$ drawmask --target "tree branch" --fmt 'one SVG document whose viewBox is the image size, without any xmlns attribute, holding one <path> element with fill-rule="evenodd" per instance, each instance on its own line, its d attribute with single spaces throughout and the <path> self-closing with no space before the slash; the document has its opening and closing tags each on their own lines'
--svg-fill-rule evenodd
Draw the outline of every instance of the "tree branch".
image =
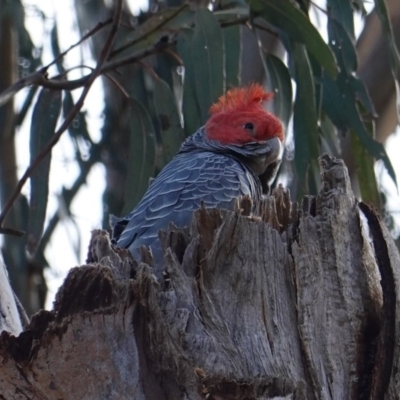
<svg viewBox="0 0 400 400">
<path fill-rule="evenodd" d="M 48 69 L 51 66 L 55 64 L 69 52 L 73 49 L 81 44 L 87 39 L 91 37 L 97 33 L 110 24 L 113 20 L 114 19 L 110 18 L 109 19 L 103 22 L 99 22 L 96 26 L 89 31 L 77 42 L 69 47 L 68 49 L 61 53 L 52 61 L 44 68 Z"/>
<path fill-rule="evenodd" d="M 60 127 L 45 147 L 31 163 L 20 180 L 19 181 L 15 190 L 5 205 L 0 215 L 0 229 L 6 217 L 20 193 L 24 185 L 35 169 L 42 161 L 52 149 L 59 140 L 62 134 L 66 131 L 68 127 L 82 107 L 85 99 L 94 81 L 101 73 L 102 68 L 109 55 L 116 36 L 121 19 L 123 4 L 123 0 L 117 0 L 112 26 L 106 42 L 100 54 L 99 59 L 93 73 L 91 73 L 80 97 L 77 102 L 68 114 Z"/>
<path fill-rule="evenodd" d="M 54 90 L 66 90 L 71 91 L 82 87 L 88 84 L 92 77 L 95 71 L 80 78 L 73 80 L 60 80 L 61 76 L 64 76 L 64 74 L 58 76 L 52 79 L 47 79 L 47 66 L 21 79 L 0 94 L 0 107 L 5 104 L 19 91 L 25 87 L 35 85 Z M 137 62 L 151 55 L 157 54 L 165 50 L 165 45 L 159 45 L 139 51 L 132 55 L 116 60 L 105 63 L 102 66 L 99 73 L 96 73 L 96 78 L 99 76 L 114 70 L 119 67 Z"/>
<path fill-rule="evenodd" d="M 173 13 L 168 17 L 164 19 L 157 25 L 147 32 L 146 32 L 142 35 L 128 43 L 116 49 L 110 54 L 110 58 L 111 58 L 125 50 L 130 47 L 136 44 L 157 31 L 174 18 L 184 10 L 188 8 L 188 4 L 184 4 L 180 7 Z"/>
<path fill-rule="evenodd" d="M 109 24 L 108 20 L 99 24 L 89 32 L 78 42 L 62 53 L 48 65 L 40 69 L 19 80 L 0 94 L 0 107 L 7 103 L 16 93 L 25 87 L 35 85 L 54 90 L 66 90 L 71 91 L 85 86 L 91 78 L 93 73 L 88 74 L 78 79 L 72 80 L 63 80 L 64 74 L 48 79 L 47 72 L 48 68 L 71 50 Z M 102 66 L 99 75 L 103 75 L 120 67 L 140 61 L 149 56 L 157 54 L 168 49 L 169 45 L 174 44 L 176 41 L 172 41 L 168 44 L 162 44 L 158 43 L 152 46 L 125 57 L 116 60 L 105 62 Z M 159 28 L 182 11 L 187 6 L 182 6 L 172 16 L 165 20 L 154 29 L 125 46 L 119 48 L 110 54 L 109 58 L 114 56 L 151 34 L 154 30 Z M 220 23 L 222 28 L 244 23 L 248 21 L 248 17 L 243 17 L 232 21 Z M 260 29 L 265 30 L 274 35 L 277 34 L 268 28 L 258 24 L 253 25 Z"/>
<path fill-rule="evenodd" d="M 91 153 L 89 159 L 81 164 L 81 170 L 79 175 L 70 189 L 66 190 L 65 196 L 63 198 L 66 208 L 69 209 L 71 204 L 79 190 L 86 181 L 88 175 L 92 168 L 95 163 L 99 161 L 99 157 L 100 153 L 103 143 L 101 142 L 93 145 L 91 149 Z M 60 219 L 59 213 L 55 212 L 53 216 L 50 220 L 45 230 L 41 239 L 39 248 L 38 252 L 43 253 L 46 246 L 58 223 Z"/>
</svg>

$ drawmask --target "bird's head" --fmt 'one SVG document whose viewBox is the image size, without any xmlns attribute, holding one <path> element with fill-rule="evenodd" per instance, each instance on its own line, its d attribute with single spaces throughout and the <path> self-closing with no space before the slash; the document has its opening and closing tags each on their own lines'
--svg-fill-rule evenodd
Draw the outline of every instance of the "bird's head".
<svg viewBox="0 0 400 400">
<path fill-rule="evenodd" d="M 272 98 L 272 93 L 265 92 L 263 88 L 256 83 L 246 87 L 229 90 L 225 95 L 220 97 L 217 103 L 213 104 L 210 109 L 210 117 L 205 126 L 206 139 L 217 143 L 222 147 L 226 147 L 245 163 L 254 173 L 260 177 L 265 192 L 269 190 L 269 185 L 275 176 L 281 160 L 282 152 L 282 143 L 284 136 L 282 123 L 277 117 L 263 108 L 263 102 Z"/>
</svg>

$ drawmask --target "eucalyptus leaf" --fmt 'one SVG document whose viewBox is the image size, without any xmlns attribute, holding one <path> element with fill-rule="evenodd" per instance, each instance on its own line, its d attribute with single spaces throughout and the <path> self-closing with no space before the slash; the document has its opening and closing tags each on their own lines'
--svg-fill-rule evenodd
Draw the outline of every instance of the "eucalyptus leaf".
<svg viewBox="0 0 400 400">
<path fill-rule="evenodd" d="M 220 23 L 235 22 L 233 21 L 241 20 L 250 16 L 250 11 L 248 6 L 246 5 L 245 7 L 241 6 L 219 10 L 214 12 L 214 15 Z"/>
<path fill-rule="evenodd" d="M 361 13 L 362 17 L 365 17 L 367 14 L 367 12 L 364 5 L 365 0 L 352 0 L 352 4 L 355 10 Z"/>
<path fill-rule="evenodd" d="M 260 16 L 269 23 L 280 30 L 283 35 L 287 36 L 292 40 L 304 44 L 309 52 L 313 55 L 316 60 L 327 72 L 333 78 L 337 75 L 338 71 L 334 56 L 328 45 L 326 44 L 317 30 L 311 23 L 305 14 L 289 0 L 250 0 L 249 3 L 252 10 L 255 14 Z"/>
<path fill-rule="evenodd" d="M 51 47 L 54 59 L 55 58 L 57 58 L 61 53 L 61 52 L 58 35 L 58 25 L 54 24 L 53 28 L 52 28 L 50 37 L 51 39 Z M 63 65 L 62 58 L 57 60 L 56 65 L 59 72 L 61 73 L 65 71 L 65 69 Z"/>
<path fill-rule="evenodd" d="M 372 157 L 382 160 L 392 179 L 396 184 L 396 175 L 390 160 L 382 144 L 377 142 L 373 138 L 373 132 L 368 131 L 357 106 L 357 99 L 359 98 L 366 109 L 374 113 L 373 107 L 362 82 L 353 74 L 356 67 L 355 57 L 355 50 L 345 30 L 337 21 L 329 20 L 328 25 L 329 43 L 336 55 L 341 70 L 335 81 L 325 74 L 322 79 L 323 85 L 323 95 L 322 106 L 324 110 L 337 127 L 343 132 L 350 131 L 358 135 L 362 143 Z"/>
<path fill-rule="evenodd" d="M 28 92 L 24 100 L 21 108 L 18 113 L 16 117 L 15 124 L 19 127 L 23 122 L 31 106 L 36 94 L 38 90 L 38 86 L 31 86 L 28 90 Z"/>
<path fill-rule="evenodd" d="M 382 160 L 390 176 L 397 185 L 396 175 L 394 169 L 383 145 L 373 139 L 368 132 L 362 120 L 356 104 L 354 93 L 351 91 L 351 87 L 344 84 L 340 86 L 341 81 L 335 82 L 325 75 L 323 83 L 324 88 L 323 93 L 323 109 L 339 129 L 345 132 L 351 128 L 359 137 L 362 143 L 372 157 Z"/>
<path fill-rule="evenodd" d="M 176 104 L 176 99 L 168 85 L 162 80 L 158 78 L 154 78 L 154 104 L 156 113 L 160 126 L 163 145 L 163 150 L 165 162 L 169 162 L 179 149 L 181 144 L 185 138 Z"/>
<path fill-rule="evenodd" d="M 9 2 L 3 2 L 2 5 L 6 11 L 9 6 L 8 11 L 12 17 L 14 28 L 18 34 L 16 37 L 18 41 L 18 45 L 17 47 L 20 64 L 22 70 L 20 76 L 23 76 L 36 70 L 40 66 L 41 62 L 38 56 L 40 52 L 34 45 L 30 35 L 25 25 L 25 14 L 23 2 L 20 0 L 16 0 Z M 37 9 L 37 16 L 41 17 L 43 26 L 45 24 L 46 18 L 44 14 Z"/>
<path fill-rule="evenodd" d="M 329 19 L 328 23 L 328 27 L 329 45 L 333 51 L 336 57 L 337 61 L 340 66 L 342 73 L 344 68 L 348 74 L 350 74 L 357 69 L 357 57 L 355 49 L 353 43 L 350 38 L 348 34 L 342 25 L 333 19 Z"/>
<path fill-rule="evenodd" d="M 68 131 L 75 144 L 76 149 L 79 150 L 79 140 L 81 139 L 88 143 L 92 143 L 88 130 L 88 129 L 84 111 L 79 111 L 72 122 L 68 127 Z M 63 105 L 63 112 L 64 116 L 67 116 L 71 110 L 75 106 L 71 92 L 66 92 L 64 96 Z"/>
<path fill-rule="evenodd" d="M 327 0 L 327 5 L 329 12 L 329 18 L 338 21 L 343 27 L 346 31 L 350 38 L 354 41 L 354 21 L 352 5 L 350 0 Z"/>
<path fill-rule="evenodd" d="M 353 133 L 351 136 L 351 140 L 352 154 L 361 194 L 361 197 L 365 203 L 373 204 L 380 209 L 380 197 L 374 169 L 374 161 L 358 135 Z"/>
<path fill-rule="evenodd" d="M 201 118 L 200 109 L 196 93 L 196 78 L 194 65 L 192 57 L 192 50 L 191 46 L 193 31 L 188 29 L 181 31 L 178 40 L 177 46 L 178 52 L 184 63 L 184 68 L 182 72 L 184 75 L 183 90 L 182 107 L 182 111 L 184 122 L 184 128 L 185 136 L 188 136 L 194 133 L 201 125 Z"/>
<path fill-rule="evenodd" d="M 357 58 L 356 51 L 352 42 L 344 28 L 337 22 L 331 19 L 330 18 L 328 25 L 329 43 L 337 58 L 341 71 L 341 72 L 337 79 L 338 84 L 342 85 L 344 90 L 349 93 L 353 93 L 355 98 L 357 98 L 370 113 L 372 115 L 376 114 L 374 107 L 363 82 L 354 74 L 357 68 Z"/>
<path fill-rule="evenodd" d="M 340 158 L 342 153 L 340 141 L 338 135 L 337 130 L 332 122 L 326 114 L 322 112 L 320 120 L 321 136 L 321 149 L 322 153 L 327 153 L 335 157 Z"/>
<path fill-rule="evenodd" d="M 220 0 L 220 4 L 221 8 L 228 8 L 241 7 L 245 7 L 247 6 L 245 0 Z"/>
<path fill-rule="evenodd" d="M 317 164 L 317 160 L 319 155 L 319 138 L 315 100 L 315 95 L 314 80 L 311 72 L 311 68 L 305 46 L 294 42 L 291 47 L 290 57 L 294 66 L 296 85 L 296 93 L 294 107 L 293 125 L 295 148 L 295 167 L 300 187 L 297 198 L 300 198 L 308 192 L 307 184 L 308 180 L 308 176 L 313 177 L 315 175 L 309 175 L 313 170 Z"/>
<path fill-rule="evenodd" d="M 33 257 L 38 247 L 43 231 L 49 192 L 49 178 L 51 159 L 51 151 L 43 159 L 33 172 L 30 178 L 31 190 L 29 208 L 29 220 L 27 236 L 27 250 Z M 41 153 L 54 134 L 61 107 L 61 92 L 47 89 L 41 89 L 33 111 L 32 118 L 30 136 L 30 156 L 31 162 Z"/>
<path fill-rule="evenodd" d="M 241 29 L 239 25 L 235 25 L 223 29 L 225 56 L 226 85 L 227 90 L 240 85 L 241 60 L 242 48 L 241 33 Z"/>
<path fill-rule="evenodd" d="M 375 108 L 364 84 L 358 77 L 353 74 L 348 77 L 348 82 L 351 86 L 355 94 L 357 99 L 371 116 L 376 118 L 378 116 L 376 112 Z"/>
<path fill-rule="evenodd" d="M 125 34 L 121 45 L 116 51 L 120 55 L 126 56 L 131 52 L 135 52 L 141 49 L 165 43 L 171 42 L 178 32 L 182 29 L 191 27 L 193 24 L 195 16 L 195 12 L 189 9 L 186 4 L 184 6 L 168 8 L 154 14 L 130 33 Z"/>
<path fill-rule="evenodd" d="M 282 122 L 287 129 L 292 111 L 292 86 L 290 74 L 286 66 L 278 57 L 269 54 L 265 56 L 267 69 L 267 83 L 269 90 L 274 91 L 273 108 L 274 112 Z"/>
<path fill-rule="evenodd" d="M 191 43 L 191 52 L 194 69 L 196 93 L 200 107 L 201 119 L 203 125 L 208 118 L 208 113 L 209 107 L 225 92 L 225 78 L 224 43 L 220 26 L 211 11 L 205 8 L 197 9 L 195 23 L 196 23 Z"/>
<path fill-rule="evenodd" d="M 128 213 L 134 208 L 145 192 L 149 184 L 149 179 L 154 176 L 155 168 L 155 155 L 156 151 L 154 133 L 154 128 L 148 113 L 140 103 L 134 99 L 130 99 L 130 111 L 129 122 L 131 131 L 129 148 L 128 167 L 124 195 L 124 208 L 122 214 L 124 215 Z"/>
</svg>

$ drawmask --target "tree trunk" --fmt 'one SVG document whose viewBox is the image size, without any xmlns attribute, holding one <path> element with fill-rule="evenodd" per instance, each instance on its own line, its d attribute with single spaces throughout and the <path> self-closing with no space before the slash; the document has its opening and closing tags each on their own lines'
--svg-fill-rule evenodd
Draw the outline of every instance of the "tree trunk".
<svg viewBox="0 0 400 400">
<path fill-rule="evenodd" d="M 34 264 L 28 262 L 26 254 L 26 240 L 22 238 L 4 234 L 1 245 L 3 256 L 9 266 L 9 276 L 15 291 L 30 315 L 31 315 L 43 306 L 45 296 L 39 296 L 47 291 L 43 275 L 43 267 L 38 263 Z M 0 205 L 2 209 L 18 183 L 15 134 L 16 133 L 14 103 L 11 101 L 0 108 Z M 18 72 L 18 34 L 16 13 L 20 6 L 4 0 L 0 0 L 0 51 L 1 57 L 0 80 L 0 93 L 8 88 L 17 80 Z M 5 222 L 5 226 L 24 231 L 27 229 L 27 202 L 25 196 L 20 196 L 15 205 L 11 210 Z"/>
<path fill-rule="evenodd" d="M 376 125 L 376 137 L 378 141 L 384 143 L 387 139 L 396 129 L 399 123 L 399 116 L 400 110 L 397 109 L 397 100 L 396 87 L 393 81 L 390 62 L 390 51 L 388 38 L 384 35 L 379 18 L 375 10 L 366 17 L 364 29 L 358 40 L 357 47 L 358 61 L 359 65 L 357 73 L 363 81 L 374 105 L 377 114 Z M 392 26 L 393 36 L 398 48 L 400 46 L 400 9 L 398 0 L 387 0 L 385 1 Z M 400 71 L 397 71 L 397 80 L 400 80 Z"/>
<path fill-rule="evenodd" d="M 373 210 L 354 199 L 344 162 L 324 156 L 320 159 L 322 188 L 318 196 L 306 198 L 300 208 L 291 202 L 287 192 L 280 187 L 260 206 L 260 216 L 248 216 L 249 199 L 242 199 L 236 212 L 199 209 L 188 232 L 172 228 L 160 236 L 167 249 L 165 253 L 166 267 L 160 279 L 149 264 L 133 262 L 127 251 L 112 249 L 105 231 L 94 231 L 87 265 L 72 269 L 59 291 L 52 311 L 42 311 L 33 317 L 29 326 L 16 338 L 4 330 L 0 338 L 0 399 L 155 399 L 397 399 L 400 391 L 399 360 L 399 328 L 400 258 L 390 235 Z M 144 258 L 151 264 L 151 255 L 143 250 Z"/>
</svg>

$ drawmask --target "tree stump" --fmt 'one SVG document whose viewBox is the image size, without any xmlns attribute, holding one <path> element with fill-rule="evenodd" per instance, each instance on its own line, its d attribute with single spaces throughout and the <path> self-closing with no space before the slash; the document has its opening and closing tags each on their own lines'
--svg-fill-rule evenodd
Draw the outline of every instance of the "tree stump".
<svg viewBox="0 0 400 400">
<path fill-rule="evenodd" d="M 4 329 L 0 337 L 0 399 L 141 399 L 145 400 L 210 399 L 399 399 L 399 329 L 400 257 L 392 239 L 374 210 L 354 198 L 343 162 L 325 155 L 320 158 L 321 188 L 319 195 L 306 197 L 300 207 L 290 201 L 289 193 L 280 187 L 264 200 L 257 215 L 249 215 L 249 199 L 241 199 L 235 212 L 204 208 L 196 211 L 190 229 L 180 230 L 173 227 L 159 235 L 165 249 L 165 266 L 160 270 L 152 264 L 151 254 L 143 248 L 143 262 L 137 264 L 125 250 L 111 248 L 107 232 L 94 230 L 90 247 L 88 264 L 71 270 L 57 295 L 53 311 L 40 311 L 17 337 Z"/>
</svg>

